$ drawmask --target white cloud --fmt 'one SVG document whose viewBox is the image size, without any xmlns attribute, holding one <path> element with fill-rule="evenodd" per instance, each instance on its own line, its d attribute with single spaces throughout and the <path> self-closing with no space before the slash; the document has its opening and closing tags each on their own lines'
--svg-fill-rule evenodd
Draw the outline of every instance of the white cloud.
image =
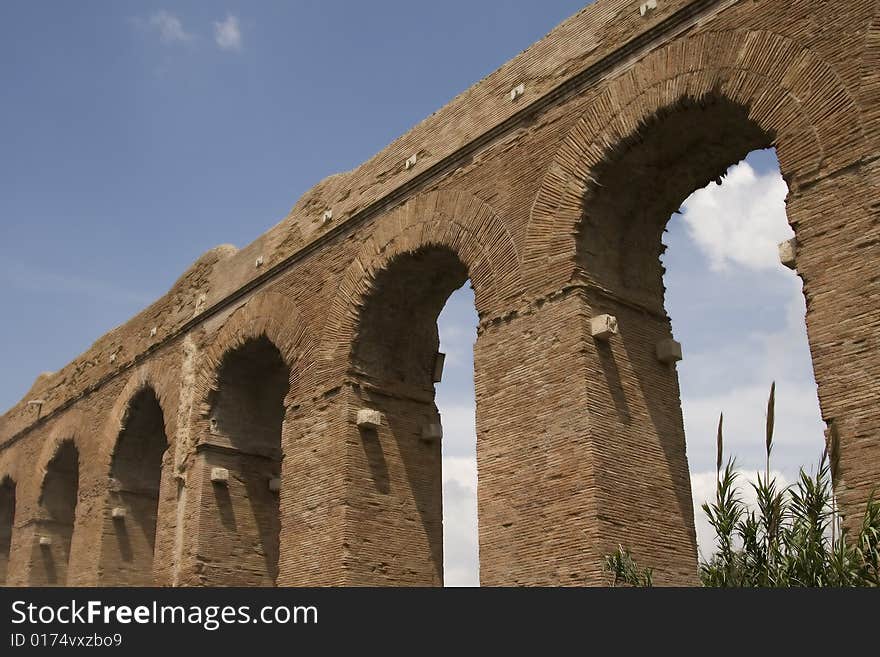
<svg viewBox="0 0 880 657">
<path fill-rule="evenodd" d="M 231 51 L 240 51 L 242 48 L 242 37 L 238 18 L 230 14 L 222 21 L 214 21 L 214 36 L 216 45 L 222 50 Z"/>
<path fill-rule="evenodd" d="M 190 42 L 194 39 L 194 35 L 185 30 L 181 21 L 177 16 L 165 10 L 161 10 L 151 15 L 147 22 L 148 27 L 158 33 L 161 41 L 166 44 L 186 43 Z"/>
<path fill-rule="evenodd" d="M 476 445 L 475 412 L 475 403 L 472 399 L 469 403 L 461 404 L 444 404 L 441 400 L 439 407 L 444 434 L 443 443 L 444 454 L 448 456 L 460 456 L 473 453 Z"/>
<path fill-rule="evenodd" d="M 777 384 L 775 409 L 774 462 L 792 475 L 794 468 L 817 461 L 824 447 L 824 426 L 819 409 L 816 386 L 812 376 L 804 318 L 804 301 L 800 291 L 795 291 L 785 311 L 785 324 L 775 331 L 728 336 L 721 348 L 690 355 L 678 368 L 682 379 L 699 383 L 688 387 L 693 392 L 683 395 L 682 405 L 689 456 L 713 455 L 719 413 L 724 412 L 725 453 L 739 457 L 739 463 L 750 466 L 762 455 L 767 401 L 771 381 Z M 732 379 L 735 368 L 746 369 L 747 378 L 739 385 L 723 384 Z M 709 461 L 697 458 L 703 466 Z"/>
<path fill-rule="evenodd" d="M 455 482 L 462 487 L 471 491 L 475 496 L 477 488 L 477 466 L 475 457 L 444 457 L 442 479 L 444 484 Z"/>
<path fill-rule="evenodd" d="M 683 205 L 684 220 L 687 224 L 689 233 L 707 257 L 713 270 L 724 270 L 731 262 L 753 270 L 764 270 L 779 267 L 777 244 L 792 237 L 793 233 L 785 218 L 785 201 L 788 187 L 778 171 L 758 175 L 746 161 L 729 169 L 722 186 L 712 184 L 694 193 Z"/>
<path fill-rule="evenodd" d="M 682 404 L 689 450 L 700 450 L 710 455 L 709 462 L 714 459 L 716 434 L 719 414 L 724 411 L 724 456 L 734 456 L 742 463 L 751 465 L 762 458 L 764 447 L 765 419 L 769 388 L 762 385 L 748 385 L 716 395 L 699 398 L 686 398 Z M 816 393 L 813 387 L 789 381 L 777 382 L 776 417 L 774 436 L 775 458 L 791 467 L 818 460 L 823 448 L 823 426 L 817 415 Z"/>
<path fill-rule="evenodd" d="M 476 459 L 472 457 L 449 457 L 443 459 L 443 503 L 444 575 L 445 585 L 450 587 L 479 586 L 479 574 L 477 508 L 477 472 Z"/>
</svg>

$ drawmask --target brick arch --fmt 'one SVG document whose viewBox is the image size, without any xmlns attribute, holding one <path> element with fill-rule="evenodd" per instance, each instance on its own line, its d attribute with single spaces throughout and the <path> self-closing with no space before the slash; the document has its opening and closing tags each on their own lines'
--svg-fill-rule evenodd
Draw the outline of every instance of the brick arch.
<svg viewBox="0 0 880 657">
<path fill-rule="evenodd" d="M 84 430 L 84 415 L 79 411 L 74 411 L 65 415 L 52 429 L 40 452 L 33 472 L 30 495 L 35 505 L 40 505 L 42 498 L 49 464 L 57 455 L 66 442 L 71 442 L 77 451 L 78 459 L 78 497 L 77 504 L 83 497 L 83 492 L 89 481 L 84 475 L 84 463 L 95 454 L 96 444 L 88 439 Z"/>
<path fill-rule="evenodd" d="M 659 115 L 689 99 L 697 103 L 708 98 L 722 98 L 747 109 L 749 120 L 770 135 L 778 154 L 782 173 L 795 195 L 803 183 L 813 180 L 821 173 L 842 168 L 857 158 L 865 146 L 864 122 L 859 107 L 834 70 L 813 52 L 785 37 L 765 31 L 732 30 L 705 33 L 661 47 L 609 83 L 571 129 L 547 171 L 532 208 L 523 255 L 523 272 L 532 293 L 557 288 L 569 282 L 575 274 L 576 238 L 584 211 L 588 211 L 587 195 L 596 182 L 592 175 L 622 144 L 637 141 L 641 129 Z"/>
<path fill-rule="evenodd" d="M 291 373 L 291 381 L 285 404 L 297 398 L 305 380 L 310 376 L 314 363 L 315 346 L 308 324 L 295 303 L 287 296 L 272 291 L 255 296 L 231 314 L 205 350 L 195 390 L 197 418 L 206 418 L 210 412 L 211 397 L 219 389 L 219 373 L 224 357 L 250 340 L 265 336 L 278 350 Z"/>
<path fill-rule="evenodd" d="M 98 576 L 102 584 L 121 586 L 152 585 L 156 583 L 153 577 L 157 522 L 163 503 L 161 495 L 163 483 L 169 481 L 176 426 L 176 388 L 148 365 L 143 365 L 131 376 L 116 400 L 101 436 L 100 472 L 105 474 L 109 485 L 102 493 L 101 513 L 102 518 L 98 557 Z M 158 442 L 158 422 L 145 431 L 142 423 L 144 417 L 154 418 L 150 415 L 132 415 L 134 401 L 148 390 L 154 395 L 161 415 L 162 441 Z M 128 513 L 123 521 L 114 520 L 111 514 L 112 507 L 122 507 Z"/>
<path fill-rule="evenodd" d="M 267 486 L 267 482 L 277 478 L 290 482 L 294 480 L 292 465 L 298 456 L 297 429 L 292 421 L 290 412 L 312 371 L 314 347 L 310 329 L 295 303 L 288 296 L 275 292 L 264 292 L 250 299 L 229 316 L 205 350 L 195 386 L 196 413 L 194 419 L 198 434 L 205 436 L 199 442 L 208 448 L 198 456 L 202 485 L 210 487 L 203 475 L 215 467 L 225 468 L 231 475 L 224 493 L 202 494 L 197 504 L 200 527 L 205 537 L 214 536 L 216 540 L 200 542 L 197 549 L 212 566 L 206 567 L 199 580 L 209 584 L 232 583 L 242 586 L 273 586 L 277 580 L 280 556 L 286 544 L 282 542 L 281 500 L 293 495 L 293 484 L 288 484 L 276 495 Z M 272 368 L 279 357 L 283 368 L 273 369 L 264 380 L 272 390 L 261 389 L 260 402 L 270 402 L 274 409 L 270 412 L 265 404 L 257 407 L 250 400 L 246 409 L 235 407 L 235 411 L 219 417 L 218 431 L 211 430 L 209 422 L 219 408 L 226 407 L 223 396 L 228 392 L 227 401 L 240 395 L 243 387 L 235 381 L 239 373 L 224 381 L 225 366 L 233 362 L 227 359 L 254 340 L 267 341 L 273 350 Z M 234 367 L 255 366 L 262 376 L 264 363 L 255 363 L 246 358 L 234 359 Z M 275 408 L 282 381 L 286 384 L 282 409 Z M 222 567 L 234 563 L 235 575 L 231 576 Z M 272 415 L 275 410 L 280 410 L 280 418 Z"/>
<path fill-rule="evenodd" d="M 337 286 L 327 291 L 325 298 L 334 297 L 324 323 L 321 360 L 322 366 L 329 369 L 345 368 L 349 353 L 355 341 L 360 313 L 372 289 L 376 275 L 387 268 L 397 257 L 431 246 L 446 247 L 453 251 L 467 268 L 475 294 L 476 308 L 481 318 L 498 314 L 510 308 L 522 296 L 522 282 L 519 266 L 519 253 L 509 232 L 491 206 L 469 193 L 454 191 L 435 191 L 418 196 L 379 219 L 370 236 L 360 249 Z"/>
<path fill-rule="evenodd" d="M 94 453 L 96 446 L 93 441 L 88 440 L 84 432 L 84 416 L 80 411 L 74 410 L 63 417 L 52 429 L 41 450 L 40 455 L 35 465 L 36 496 L 39 498 L 49 462 L 55 457 L 64 442 L 71 441 L 77 449 L 80 467 L 86 458 L 91 457 Z"/>
<path fill-rule="evenodd" d="M 173 450 L 176 435 L 177 419 L 176 407 L 177 403 L 177 389 L 160 376 L 148 364 L 139 368 L 129 379 L 121 392 L 117 397 L 105 424 L 99 444 L 100 456 L 103 471 L 108 471 L 116 448 L 120 433 L 124 429 L 129 416 L 131 405 L 136 396 L 146 389 L 152 389 L 159 403 L 162 413 L 165 433 L 169 449 Z"/>
<path fill-rule="evenodd" d="M 32 547 L 26 570 L 30 585 L 76 585 L 77 579 L 87 568 L 85 561 L 91 561 L 84 550 L 82 522 L 90 516 L 90 496 L 83 467 L 94 452 L 94 447 L 85 435 L 84 417 L 77 410 L 64 416 L 52 429 L 38 459 L 30 493 L 32 497 L 36 523 L 31 537 Z M 56 485 L 48 489 L 50 471 L 49 465 L 69 442 L 76 451 L 76 466 L 75 499 L 71 500 L 68 496 L 67 484 L 72 482 L 66 478 L 55 478 L 51 480 Z M 36 542 L 39 536 L 44 535 L 51 537 L 51 545 L 45 549 L 50 556 L 46 558 Z M 68 510 L 70 524 L 57 524 L 59 511 L 64 519 L 68 519 Z M 66 506 L 64 500 L 72 501 L 72 508 L 59 509 L 59 504 Z"/>
</svg>

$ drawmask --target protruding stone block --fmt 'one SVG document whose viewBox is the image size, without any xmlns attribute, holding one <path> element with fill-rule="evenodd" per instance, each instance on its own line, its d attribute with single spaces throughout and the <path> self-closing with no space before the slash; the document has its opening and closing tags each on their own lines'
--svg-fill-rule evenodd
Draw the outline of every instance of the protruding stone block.
<svg viewBox="0 0 880 657">
<path fill-rule="evenodd" d="M 362 429 L 377 429 L 382 425 L 383 419 L 382 413 L 380 411 L 371 409 L 359 409 L 357 416 L 357 426 Z"/>
<path fill-rule="evenodd" d="M 793 270 L 796 269 L 796 239 L 792 239 L 781 243 L 778 246 L 779 257 L 781 264 L 788 268 Z"/>
<path fill-rule="evenodd" d="M 158 328 L 156 327 L 152 327 L 150 331 L 150 337 L 155 337 L 157 334 Z"/>
<path fill-rule="evenodd" d="M 333 213 L 332 209 L 329 209 L 324 211 L 322 219 L 323 223 L 326 224 L 330 223 L 333 219 Z"/>
<path fill-rule="evenodd" d="M 438 383 L 442 381 L 443 372 L 445 364 L 446 355 L 442 352 L 438 352 L 435 358 L 432 380 L 434 383 Z"/>
<path fill-rule="evenodd" d="M 418 155 L 414 154 L 406 160 L 405 165 L 405 170 L 409 170 L 415 167 L 418 161 Z"/>
<path fill-rule="evenodd" d="M 48 536 L 41 536 L 39 539 L 39 545 L 46 548 L 51 546 L 52 544 L 52 538 Z"/>
<path fill-rule="evenodd" d="M 434 442 L 443 438 L 443 434 L 442 425 L 438 423 L 432 423 L 423 426 L 422 429 L 421 439 L 426 442 Z"/>
<path fill-rule="evenodd" d="M 616 317 L 612 315 L 604 314 L 591 318 L 591 333 L 593 338 L 597 340 L 606 341 L 613 336 L 618 334 L 618 321 Z"/>
<path fill-rule="evenodd" d="M 114 520 L 121 521 L 126 518 L 127 512 L 124 507 L 114 507 L 111 511 L 111 516 Z"/>
<path fill-rule="evenodd" d="M 264 263 L 264 258 L 262 254 L 255 259 L 255 268 L 257 268 L 261 267 Z"/>
<path fill-rule="evenodd" d="M 525 91 L 525 87 L 524 83 L 521 83 L 516 86 L 510 91 L 510 100 L 514 101 L 524 95 Z"/>
<path fill-rule="evenodd" d="M 644 16 L 657 8 L 657 0 L 648 0 L 640 5 L 640 15 Z"/>
<path fill-rule="evenodd" d="M 268 482 L 268 487 L 271 492 L 276 493 L 280 491 L 281 487 L 281 479 L 277 477 L 275 478 L 270 478 Z"/>
<path fill-rule="evenodd" d="M 659 341 L 656 346 L 656 355 L 658 360 L 665 364 L 672 364 L 682 360 L 682 348 L 680 343 L 673 339 Z"/>
<path fill-rule="evenodd" d="M 220 467 L 213 467 L 211 470 L 211 480 L 213 484 L 220 485 L 228 485 L 229 477 L 229 473 L 228 469 Z"/>
</svg>

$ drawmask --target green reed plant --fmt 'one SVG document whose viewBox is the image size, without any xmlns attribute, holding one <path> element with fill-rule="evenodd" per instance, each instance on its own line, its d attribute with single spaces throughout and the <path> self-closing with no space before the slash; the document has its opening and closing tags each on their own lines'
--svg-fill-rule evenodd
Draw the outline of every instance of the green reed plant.
<svg viewBox="0 0 880 657">
<path fill-rule="evenodd" d="M 768 401 L 765 435 L 765 468 L 751 485 L 757 500 L 756 509 L 749 509 L 740 496 L 737 485 L 738 475 L 735 458 L 723 459 L 723 413 L 719 420 L 717 435 L 716 492 L 714 501 L 702 504 L 702 509 L 715 533 L 716 552 L 699 565 L 700 579 L 704 587 L 831 587 L 880 586 L 880 501 L 871 496 L 856 536 L 851 537 L 838 508 L 834 488 L 839 481 L 840 440 L 836 423 L 830 423 L 825 450 L 815 471 L 810 473 L 801 467 L 796 483 L 784 488 L 771 473 L 775 411 L 776 387 L 773 383 Z M 605 559 L 605 569 L 617 582 L 640 587 L 639 573 L 645 572 L 625 549 L 619 548 L 618 553 Z"/>
<path fill-rule="evenodd" d="M 605 557 L 603 564 L 604 569 L 609 578 L 609 584 L 613 587 L 625 586 L 638 587 L 653 587 L 653 571 L 649 568 L 639 568 L 629 551 L 619 546 L 617 552 Z"/>
</svg>

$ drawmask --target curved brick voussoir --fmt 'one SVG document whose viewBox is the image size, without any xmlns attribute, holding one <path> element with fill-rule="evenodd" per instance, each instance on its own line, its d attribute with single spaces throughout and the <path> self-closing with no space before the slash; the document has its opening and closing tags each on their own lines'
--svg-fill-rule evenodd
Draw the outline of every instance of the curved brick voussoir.
<svg viewBox="0 0 880 657">
<path fill-rule="evenodd" d="M 173 442 L 177 434 L 177 411 L 179 399 L 179 382 L 176 372 L 164 372 L 147 362 L 132 373 L 110 412 L 100 442 L 100 461 L 105 464 L 109 472 L 110 462 L 120 433 L 125 427 L 131 413 L 133 400 L 144 391 L 153 391 L 162 410 L 165 434 L 173 447 Z"/>
<path fill-rule="evenodd" d="M 348 366 L 352 347 L 355 343 L 361 311 L 372 290 L 377 275 L 388 268 L 399 257 L 432 247 L 447 248 L 456 254 L 467 269 L 474 291 L 477 311 L 481 317 L 491 317 L 519 303 L 523 294 L 517 249 L 502 221 L 490 206 L 470 194 L 454 191 L 429 192 L 415 198 L 378 220 L 333 293 L 333 301 L 328 310 L 322 335 L 321 364 L 317 381 L 337 382 Z"/>
<path fill-rule="evenodd" d="M 862 114 L 850 91 L 842 85 L 833 68 L 812 52 L 788 38 L 765 31 L 728 30 L 705 32 L 670 44 L 654 52 L 611 81 L 569 133 L 546 174 L 532 210 L 523 256 L 523 271 L 533 293 L 555 289 L 573 279 L 576 263 L 576 238 L 584 214 L 589 212 L 589 194 L 597 183 L 595 171 L 619 151 L 638 143 L 642 129 L 683 104 L 723 99 L 746 109 L 750 120 L 767 134 L 767 144 L 777 148 L 781 169 L 794 195 L 804 185 L 856 162 L 868 152 Z"/>
<path fill-rule="evenodd" d="M 302 383 L 309 379 L 314 365 L 315 344 L 308 324 L 295 303 L 284 295 L 273 292 L 263 292 L 253 297 L 231 314 L 204 350 L 194 390 L 198 417 L 206 418 L 210 411 L 210 398 L 219 388 L 218 372 L 225 356 L 250 340 L 264 336 L 277 348 L 291 372 L 290 389 L 285 402 L 288 406 L 308 390 Z"/>
</svg>

